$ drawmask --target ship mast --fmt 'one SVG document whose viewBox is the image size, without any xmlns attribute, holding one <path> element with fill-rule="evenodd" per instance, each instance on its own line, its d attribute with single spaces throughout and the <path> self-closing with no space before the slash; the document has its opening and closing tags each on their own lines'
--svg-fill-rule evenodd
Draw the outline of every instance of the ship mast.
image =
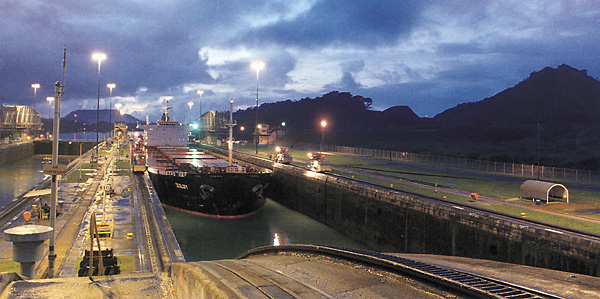
<svg viewBox="0 0 600 299">
<path fill-rule="evenodd" d="M 227 144 L 228 142 L 228 154 L 229 166 L 232 166 L 232 162 L 233 140 L 233 127 L 237 124 L 233 123 L 232 113 L 233 107 L 233 99 L 230 99 L 230 108 L 229 115 L 230 117 L 229 122 L 227 125 L 229 128 L 229 138 Z"/>
</svg>

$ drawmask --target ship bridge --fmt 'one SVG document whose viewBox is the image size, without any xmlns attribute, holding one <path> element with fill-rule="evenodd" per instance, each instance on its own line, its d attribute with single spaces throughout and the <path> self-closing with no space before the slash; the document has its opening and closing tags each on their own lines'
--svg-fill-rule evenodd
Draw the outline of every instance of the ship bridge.
<svg viewBox="0 0 600 299">
<path fill-rule="evenodd" d="M 12 140 L 16 141 L 25 140 L 27 136 L 36 135 L 42 128 L 42 124 L 40 116 L 40 113 L 27 106 L 15 105 L 0 105 L 0 142 L 7 143 Z"/>
</svg>

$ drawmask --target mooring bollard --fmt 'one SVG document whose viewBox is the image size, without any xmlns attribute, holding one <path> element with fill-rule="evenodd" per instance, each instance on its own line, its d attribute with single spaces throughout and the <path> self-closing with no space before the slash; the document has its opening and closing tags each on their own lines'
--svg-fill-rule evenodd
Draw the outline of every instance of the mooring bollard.
<svg viewBox="0 0 600 299">
<path fill-rule="evenodd" d="M 53 229 L 49 226 L 31 225 L 24 225 L 22 226 L 14 227 L 4 231 L 4 238 L 6 241 L 13 242 L 13 252 L 12 259 L 16 262 L 20 262 L 20 274 L 28 278 L 35 278 L 34 268 L 35 263 L 44 257 L 44 248 L 43 244 L 45 240 L 50 238 Z"/>
</svg>

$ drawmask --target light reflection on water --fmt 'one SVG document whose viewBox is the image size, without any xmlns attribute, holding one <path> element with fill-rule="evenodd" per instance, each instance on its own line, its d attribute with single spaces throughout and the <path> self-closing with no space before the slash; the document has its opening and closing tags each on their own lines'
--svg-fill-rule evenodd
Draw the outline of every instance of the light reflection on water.
<svg viewBox="0 0 600 299">
<path fill-rule="evenodd" d="M 326 244 L 357 248 L 368 249 L 367 247 L 306 216 L 285 207 L 269 199 L 264 208 L 254 214 L 247 217 L 234 219 L 223 219 L 194 215 L 170 208 L 165 206 L 165 212 L 183 251 L 187 261 L 212 260 L 234 258 L 248 250 L 257 247 L 271 245 L 306 244 Z"/>
<path fill-rule="evenodd" d="M 31 188 L 38 183 L 43 180 L 44 176 L 42 172 L 42 158 L 49 155 L 35 155 L 30 157 L 16 161 L 10 164 L 0 166 L 0 206 L 4 206 L 8 202 Z"/>
<path fill-rule="evenodd" d="M 44 157 L 51 157 L 51 155 L 33 155 L 33 156 L 15 161 L 12 163 L 0 166 L 0 207 L 1 207 L 23 193 L 29 190 L 34 186 L 41 182 L 44 178 L 42 161 Z M 78 156 L 59 156 L 59 163 L 66 164 Z"/>
</svg>

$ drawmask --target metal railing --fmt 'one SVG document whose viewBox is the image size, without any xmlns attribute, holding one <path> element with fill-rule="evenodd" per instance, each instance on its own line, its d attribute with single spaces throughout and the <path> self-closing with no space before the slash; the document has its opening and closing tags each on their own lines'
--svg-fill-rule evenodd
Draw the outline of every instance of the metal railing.
<svg viewBox="0 0 600 299">
<path fill-rule="evenodd" d="M 472 159 L 446 156 L 419 154 L 415 153 L 378 149 L 360 148 L 343 146 L 329 145 L 323 145 L 323 150 L 348 154 L 366 156 L 393 161 L 402 161 L 429 165 L 444 168 L 455 168 L 469 170 L 504 174 L 537 179 L 567 181 L 588 184 L 600 184 L 600 172 L 598 171 L 553 167 L 541 165 L 523 164 Z M 294 143 L 300 147 L 312 150 L 319 150 L 320 144 L 302 143 Z"/>
</svg>

